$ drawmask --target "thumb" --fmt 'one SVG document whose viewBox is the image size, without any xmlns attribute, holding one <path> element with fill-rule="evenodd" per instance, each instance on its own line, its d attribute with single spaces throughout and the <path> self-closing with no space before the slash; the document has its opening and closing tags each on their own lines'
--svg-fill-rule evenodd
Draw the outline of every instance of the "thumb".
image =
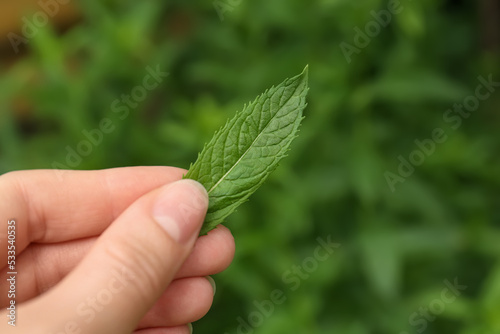
<svg viewBox="0 0 500 334">
<path fill-rule="evenodd" d="M 68 325 L 72 329 L 72 333 L 92 333 L 129 333 L 133 331 L 141 319 L 165 290 L 192 249 L 205 216 L 208 204 L 207 192 L 202 185 L 192 180 L 182 180 L 167 185 L 143 196 L 128 208 L 103 234 L 81 264 L 54 289 L 26 306 L 26 318 L 36 323 L 48 323 L 52 332 L 67 332 Z M 40 309 L 50 310 L 50 316 L 40 314 Z"/>
</svg>

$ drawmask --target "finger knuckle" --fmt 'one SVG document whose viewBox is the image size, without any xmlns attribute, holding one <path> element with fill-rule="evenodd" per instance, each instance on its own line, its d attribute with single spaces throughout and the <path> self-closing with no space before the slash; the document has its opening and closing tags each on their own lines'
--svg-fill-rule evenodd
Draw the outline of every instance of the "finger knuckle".
<svg viewBox="0 0 500 334">
<path fill-rule="evenodd" d="M 125 270 L 128 274 L 130 281 L 133 285 L 133 290 L 137 291 L 139 299 L 145 300 L 156 291 L 161 288 L 162 282 L 161 268 L 162 262 L 159 255 L 156 255 L 149 247 L 139 240 L 135 238 L 123 238 L 123 237 L 113 242 L 108 243 L 105 249 L 105 253 L 112 263 L 112 266 L 118 270 Z"/>
</svg>

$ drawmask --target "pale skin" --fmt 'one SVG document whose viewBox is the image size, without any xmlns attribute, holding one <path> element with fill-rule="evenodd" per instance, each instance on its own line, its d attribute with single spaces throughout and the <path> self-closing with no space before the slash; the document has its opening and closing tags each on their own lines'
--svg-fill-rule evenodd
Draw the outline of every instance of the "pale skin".
<svg viewBox="0 0 500 334">
<path fill-rule="evenodd" d="M 206 192 L 201 185 L 191 180 L 180 180 L 186 170 L 170 167 L 133 167 L 96 171 L 65 171 L 41 170 L 13 172 L 0 176 L 0 333 L 77 334 L 131 333 L 150 334 L 179 334 L 190 333 L 189 323 L 198 320 L 208 312 L 213 300 L 214 288 L 206 277 L 220 272 L 228 267 L 234 255 L 234 240 L 229 230 L 221 226 L 198 239 L 198 235 L 207 210 L 208 200 Z M 15 218 L 16 248 L 16 327 L 8 325 L 7 308 L 10 304 L 7 262 L 8 223 Z"/>
</svg>

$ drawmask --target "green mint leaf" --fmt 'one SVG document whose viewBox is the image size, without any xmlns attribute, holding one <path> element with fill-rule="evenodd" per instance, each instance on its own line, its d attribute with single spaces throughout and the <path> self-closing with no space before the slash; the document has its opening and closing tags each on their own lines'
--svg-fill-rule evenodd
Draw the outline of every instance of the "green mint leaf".
<svg viewBox="0 0 500 334">
<path fill-rule="evenodd" d="M 286 80 L 277 87 L 273 87 L 258 97 L 230 120 L 214 136 L 199 155 L 197 160 L 190 168 L 185 177 L 196 180 L 205 186 L 209 195 L 209 208 L 200 234 L 203 235 L 216 227 L 254 192 L 257 190 L 286 154 L 292 141 L 295 137 L 302 119 L 302 112 L 306 105 L 305 97 L 308 91 L 308 67 L 299 75 Z"/>
</svg>

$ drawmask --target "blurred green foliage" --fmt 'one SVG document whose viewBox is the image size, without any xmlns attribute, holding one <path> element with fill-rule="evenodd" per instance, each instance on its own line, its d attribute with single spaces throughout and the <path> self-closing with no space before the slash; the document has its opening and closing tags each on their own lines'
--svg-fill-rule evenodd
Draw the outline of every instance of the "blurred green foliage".
<svg viewBox="0 0 500 334">
<path fill-rule="evenodd" d="M 234 111 L 269 87 L 297 73 L 309 63 L 311 87 L 301 133 L 286 160 L 259 191 L 226 222 L 236 236 L 237 254 L 231 268 L 215 277 L 219 288 L 211 312 L 194 326 L 198 333 L 238 333 L 238 316 L 245 320 L 258 309 L 253 301 L 263 302 L 278 288 L 287 298 L 253 332 L 262 334 L 303 333 L 381 334 L 407 332 L 478 334 L 500 333 L 500 115 L 500 93 L 494 93 L 454 131 L 442 118 L 445 111 L 474 93 L 480 75 L 500 80 L 499 54 L 481 48 L 480 16 L 475 2 L 437 0 L 403 1 L 404 10 L 347 63 L 339 43 L 354 43 L 354 29 L 374 20 L 369 12 L 388 8 L 382 0 L 287 0 L 221 1 L 232 5 L 221 20 L 211 1 L 81 1 L 82 21 L 60 35 L 47 26 L 28 42 L 29 52 L 13 66 L 1 65 L 0 96 L 0 173 L 19 169 L 52 168 L 54 162 L 66 164 L 67 146 L 74 149 L 85 138 L 82 131 L 96 129 L 103 118 L 111 119 L 115 127 L 75 168 L 96 169 L 135 165 L 173 165 L 187 168 L 203 145 Z M 417 148 L 414 141 L 431 138 L 434 128 L 444 128 L 448 138 L 392 193 L 383 174 L 387 171 L 397 174 L 399 154 L 406 158 Z M 149 66 L 169 72 L 169 76 L 122 120 L 111 108 L 114 101 L 141 84 Z M 342 245 L 293 289 L 282 277 L 313 254 L 319 237 L 328 238 Z M 438 308 L 445 282 L 456 280 L 467 287 L 454 302 L 446 303 L 444 311 Z M 427 320 L 419 311 L 433 305 Z"/>
</svg>

